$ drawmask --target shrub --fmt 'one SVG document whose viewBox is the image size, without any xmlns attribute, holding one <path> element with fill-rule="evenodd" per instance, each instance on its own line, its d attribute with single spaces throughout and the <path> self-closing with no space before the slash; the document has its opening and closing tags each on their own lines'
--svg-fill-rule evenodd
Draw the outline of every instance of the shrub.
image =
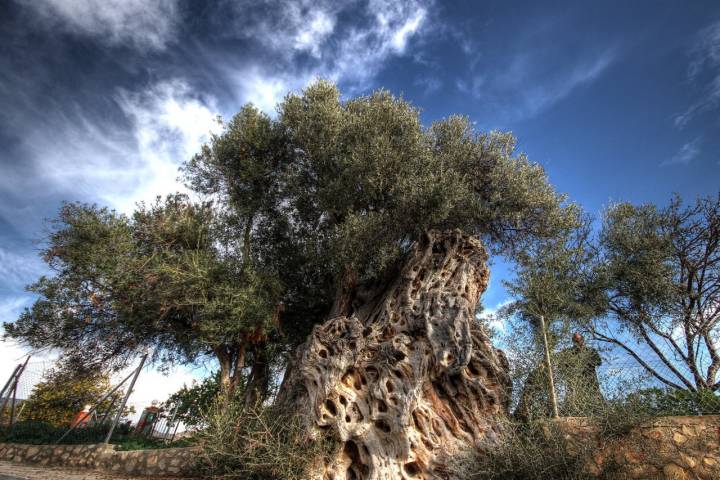
<svg viewBox="0 0 720 480">
<path fill-rule="evenodd" d="M 715 393 L 707 389 L 696 392 L 685 390 L 650 388 L 639 391 L 628 396 L 628 400 L 637 404 L 647 415 L 660 416 L 708 415 L 720 413 L 720 397 Z"/>
<path fill-rule="evenodd" d="M 499 443 L 494 447 L 481 452 L 473 452 L 463 458 L 465 476 L 470 480 L 578 480 L 587 478 L 584 467 L 594 445 L 590 445 L 591 442 L 572 442 L 564 433 L 558 424 L 549 419 L 527 423 L 508 421 L 503 425 L 503 433 Z"/>
<path fill-rule="evenodd" d="M 233 402 L 227 407 L 216 406 L 206 420 L 208 427 L 201 432 L 202 460 L 206 473 L 216 478 L 241 478 L 245 480 L 304 480 L 308 478 L 308 470 L 322 460 L 333 448 L 333 441 L 320 433 L 314 438 L 309 438 L 306 420 L 299 414 L 280 411 L 277 407 L 242 408 L 239 402 Z"/>
<path fill-rule="evenodd" d="M 0 442 L 7 443 L 18 443 L 40 445 L 55 444 L 66 431 L 68 427 L 56 427 L 46 422 L 31 420 L 26 420 L 15 423 L 12 428 L 4 425 L 0 427 Z M 116 450 L 131 450 L 169 448 L 188 446 L 196 441 L 192 438 L 180 439 L 174 442 L 165 442 L 159 439 L 154 439 L 136 435 L 127 424 L 119 424 L 115 429 L 110 443 L 116 446 Z M 98 425 L 75 429 L 62 439 L 62 444 L 91 444 L 103 442 L 107 433 L 109 425 Z"/>
</svg>

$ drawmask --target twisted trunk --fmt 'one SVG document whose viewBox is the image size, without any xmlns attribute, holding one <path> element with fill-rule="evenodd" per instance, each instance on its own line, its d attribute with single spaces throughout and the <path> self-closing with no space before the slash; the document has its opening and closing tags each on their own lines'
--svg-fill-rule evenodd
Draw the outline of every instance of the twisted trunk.
<svg viewBox="0 0 720 480">
<path fill-rule="evenodd" d="M 487 254 L 478 240 L 456 230 L 447 232 L 430 231 L 417 245 L 398 275 L 382 285 L 349 289 L 344 285 L 339 293 L 348 297 L 335 302 L 335 317 L 316 327 L 306 342 L 298 351 L 278 398 L 279 404 L 293 410 L 307 413 L 310 430 L 317 435 L 329 433 L 343 444 L 313 475 L 317 479 L 356 480 L 455 478 L 446 459 L 464 448 L 486 446 L 497 439 L 500 418 L 507 413 L 511 386 L 507 362 L 501 351 L 494 349 L 474 318 L 477 303 L 488 282 Z"/>
<path fill-rule="evenodd" d="M 267 398 L 271 379 L 270 360 L 265 344 L 260 344 L 255 347 L 253 355 L 252 365 L 245 392 L 244 403 L 246 407 L 255 407 L 261 404 Z"/>
</svg>

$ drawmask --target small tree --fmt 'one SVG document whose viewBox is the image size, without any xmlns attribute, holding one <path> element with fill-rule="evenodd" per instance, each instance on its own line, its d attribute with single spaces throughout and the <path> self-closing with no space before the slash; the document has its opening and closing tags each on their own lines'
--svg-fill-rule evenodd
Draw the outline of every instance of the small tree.
<svg viewBox="0 0 720 480">
<path fill-rule="evenodd" d="M 221 385 L 229 395 L 241 381 L 247 351 L 265 338 L 273 328 L 279 287 L 272 274 L 245 267 L 232 249 L 218 243 L 218 238 L 232 228 L 223 222 L 223 229 L 218 233 L 216 213 L 210 203 L 194 204 L 184 195 L 172 195 L 149 206 L 141 205 L 130 219 L 107 209 L 88 205 L 68 204 L 63 206 L 43 256 L 56 275 L 42 278 L 28 288 L 41 297 L 13 323 L 5 325 L 7 335 L 39 348 L 58 348 L 86 364 L 123 367 L 144 348 L 153 347 L 153 359 L 167 364 L 193 362 L 204 356 L 214 356 L 219 364 Z"/>
<path fill-rule="evenodd" d="M 586 219 L 582 219 L 575 228 L 556 238 L 538 242 L 532 248 L 521 255 L 517 263 L 515 279 L 504 283 L 515 300 L 503 309 L 502 313 L 506 316 L 516 315 L 531 326 L 539 346 L 539 318 L 544 317 L 548 330 L 550 348 L 554 347 L 560 335 L 567 335 L 569 329 L 578 318 L 586 318 L 595 312 L 585 300 L 593 251 L 590 242 L 590 222 Z"/>
<path fill-rule="evenodd" d="M 82 410 L 86 404 L 96 408 L 100 415 L 104 415 L 113 404 L 111 397 L 100 404 L 96 403 L 112 389 L 108 372 L 80 371 L 63 364 L 58 368 L 52 370 L 46 375 L 45 379 L 37 384 L 23 406 L 22 419 L 45 422 L 56 427 L 67 427 L 76 413 Z M 116 397 L 121 398 L 124 393 L 121 389 L 116 392 Z M 119 408 L 119 400 L 114 407 Z"/>
<path fill-rule="evenodd" d="M 176 421 L 182 421 L 186 426 L 193 427 L 197 427 L 205 424 L 210 411 L 213 409 L 220 393 L 220 388 L 219 373 L 214 373 L 198 383 L 194 383 L 190 386 L 185 385 L 180 389 L 171 395 L 164 403 L 164 410 L 172 415 L 177 407 Z M 244 385 L 240 385 L 236 390 L 235 394 L 239 394 L 243 389 Z"/>
<path fill-rule="evenodd" d="M 652 205 L 636 206 L 624 203 L 613 206 L 605 212 L 603 228 L 599 240 L 599 256 L 587 297 L 600 314 L 587 324 L 597 339 L 617 346 L 633 358 L 658 380 L 669 387 L 694 391 L 719 389 L 718 372 L 720 366 L 720 197 L 699 198 L 694 204 L 685 206 L 679 197 L 674 197 L 668 207 L 660 209 Z M 638 350 L 637 345 L 647 345 L 651 352 L 649 357 Z M 656 362 L 661 364 L 669 374 L 655 367 Z"/>
</svg>

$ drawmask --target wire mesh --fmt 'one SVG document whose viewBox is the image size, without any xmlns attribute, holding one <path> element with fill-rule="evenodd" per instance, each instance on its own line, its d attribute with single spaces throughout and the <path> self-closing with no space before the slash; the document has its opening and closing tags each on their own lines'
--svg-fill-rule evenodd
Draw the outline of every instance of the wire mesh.
<svg viewBox="0 0 720 480">
<path fill-rule="evenodd" d="M 643 345 L 635 345 L 633 349 L 646 365 L 641 364 L 624 350 L 601 341 L 589 341 L 580 348 L 568 342 L 551 350 L 550 357 L 559 416 L 591 416 L 608 405 L 624 404 L 652 416 L 679 415 L 707 415 L 720 414 L 720 395 L 711 388 L 699 388 L 695 385 L 686 386 L 676 373 L 686 378 L 693 378 L 689 368 L 681 359 L 671 359 L 669 365 L 657 357 L 651 349 Z M 552 416 L 551 384 L 543 356 L 538 353 L 531 358 L 511 358 L 514 385 L 512 408 L 515 415 L 522 418 L 531 415 Z"/>
<path fill-rule="evenodd" d="M 92 408 L 80 425 L 74 428 L 70 425 L 62 426 L 40 425 L 35 418 L 23 416 L 23 408 L 39 383 L 47 379 L 57 362 L 44 360 L 28 361 L 23 370 L 18 367 L 11 377 L 3 380 L 10 384 L 8 401 L 3 411 L 6 424 L 0 436 L 35 441 L 73 443 L 89 443 L 98 442 L 110 430 L 121 405 L 124 392 L 129 386 L 127 380 L 113 382 L 114 386 L 120 388 L 113 395 L 112 391 L 100 398 L 87 402 Z M 158 407 L 156 403 L 137 399 L 126 404 L 113 441 L 137 441 L 130 439 L 142 437 L 154 442 L 161 441 L 169 442 L 182 437 L 187 427 L 179 419 L 174 417 L 176 405 L 164 410 Z M 143 392 L 133 389 L 133 394 L 137 394 L 137 398 L 143 398 Z M 21 423 L 18 427 L 8 421 L 11 417 Z M 28 424 L 23 424 L 23 420 L 28 420 Z M 153 412 L 148 416 L 147 411 Z"/>
</svg>

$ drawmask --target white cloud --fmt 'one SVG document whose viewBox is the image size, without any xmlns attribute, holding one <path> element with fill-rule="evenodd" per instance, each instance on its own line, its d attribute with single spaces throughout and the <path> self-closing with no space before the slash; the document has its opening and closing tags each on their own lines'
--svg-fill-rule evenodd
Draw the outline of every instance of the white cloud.
<svg viewBox="0 0 720 480">
<path fill-rule="evenodd" d="M 97 201 L 126 213 L 132 211 L 136 202 L 153 200 L 155 196 L 183 190 L 182 182 L 178 181 L 180 165 L 198 151 L 201 144 L 209 138 L 210 133 L 221 128 L 216 120 L 218 108 L 213 98 L 203 98 L 192 93 L 189 86 L 183 81 L 169 80 L 151 86 L 140 92 L 119 91 L 116 100 L 130 127 L 101 118 L 89 118 L 79 109 L 68 108 L 34 120 L 34 128 L 25 133 L 22 142 L 32 168 L 31 174 L 22 171 L 16 175 L 12 173 L 15 166 L 8 168 L 9 177 L 0 179 L 0 185 L 6 195 L 23 199 L 22 204 L 28 207 L 27 216 L 21 217 L 0 205 L 0 212 L 5 217 L 21 223 L 30 218 L 35 222 L 41 221 L 34 207 L 48 201 L 45 197 Z"/>
<path fill-rule="evenodd" d="M 321 54 L 321 48 L 324 41 L 333 31 L 336 20 L 325 12 L 320 10 L 312 12 L 311 16 L 307 19 L 308 21 L 301 25 L 294 37 L 294 48 L 303 51 L 310 51 L 314 57 L 319 57 Z"/>
<path fill-rule="evenodd" d="M 698 137 L 693 140 L 684 144 L 673 157 L 663 162 L 662 165 L 687 165 L 700 154 L 701 150 L 700 146 L 702 138 Z"/>
<path fill-rule="evenodd" d="M 354 13 L 365 20 L 341 29 L 337 19 L 351 7 L 357 9 L 358 2 L 332 2 L 319 0 L 314 2 L 304 1 L 297 3 L 278 1 L 268 2 L 283 14 L 273 19 L 259 19 L 251 28 L 243 30 L 244 37 L 258 40 L 275 60 L 283 58 L 283 62 L 242 64 L 226 66 L 223 73 L 239 87 L 239 102 L 250 101 L 264 111 L 272 114 L 278 101 L 289 91 L 297 91 L 316 78 L 324 78 L 345 84 L 345 92 L 353 93 L 354 89 L 365 90 L 389 57 L 407 55 L 411 40 L 427 32 L 429 2 L 422 1 L 394 2 L 386 0 L 373 0 Z M 300 54 L 311 53 L 311 61 L 299 62 Z M 238 17 L 243 20 L 242 11 L 238 10 Z"/>
<path fill-rule="evenodd" d="M 49 28 L 60 29 L 75 34 L 95 37 L 102 42 L 111 45 L 121 45 L 129 42 L 139 49 L 162 50 L 174 38 L 179 20 L 178 0 L 28 0 L 21 3 L 25 6 L 33 10 L 39 20 Z"/>
<path fill-rule="evenodd" d="M 301 75 L 290 77 L 280 73 L 276 74 L 265 72 L 259 67 L 253 66 L 243 70 L 226 72 L 232 80 L 238 87 L 239 93 L 238 102 L 243 103 L 251 102 L 262 111 L 270 115 L 274 114 L 276 106 L 289 91 L 294 91 L 306 85 L 312 78 Z"/>
<path fill-rule="evenodd" d="M 218 132 L 221 128 L 217 120 L 218 108 L 213 98 L 205 100 L 192 94 L 189 86 L 181 80 L 172 80 L 157 84 L 140 93 L 121 92 L 118 98 L 119 104 L 132 123 L 132 135 L 137 152 L 130 168 L 132 173 L 127 186 L 98 192 L 100 196 L 122 211 L 130 212 L 138 201 L 152 201 L 156 196 L 185 190 L 178 178 L 180 165 L 192 157 L 213 132 Z"/>
<path fill-rule="evenodd" d="M 404 53 L 407 45 L 408 39 L 417 32 L 425 18 L 426 12 L 424 9 L 420 9 L 413 15 L 405 20 L 392 34 L 391 43 L 393 50 L 398 53 Z"/>
<path fill-rule="evenodd" d="M 675 117 L 674 122 L 678 128 L 683 128 L 699 114 L 716 109 L 720 104 L 720 21 L 719 21 L 700 31 L 691 50 L 691 60 L 687 74 L 688 82 L 700 88 L 700 98 L 689 106 L 685 111 Z"/>
<path fill-rule="evenodd" d="M 365 89 L 367 81 L 373 78 L 388 58 L 405 54 L 411 38 L 418 36 L 427 25 L 426 19 L 428 10 L 427 3 L 417 1 L 403 2 L 395 2 L 384 0 L 374 0 L 367 5 L 367 13 L 372 19 L 369 25 L 363 28 L 352 28 L 339 40 L 335 48 L 336 54 L 322 68 L 323 74 L 334 80 L 354 83 Z"/>
</svg>

